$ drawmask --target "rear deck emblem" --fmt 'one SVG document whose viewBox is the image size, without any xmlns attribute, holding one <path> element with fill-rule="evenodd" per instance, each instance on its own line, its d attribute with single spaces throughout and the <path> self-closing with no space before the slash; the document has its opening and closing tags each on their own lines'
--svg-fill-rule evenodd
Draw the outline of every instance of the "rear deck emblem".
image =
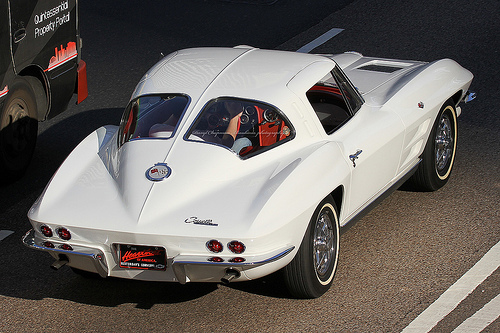
<svg viewBox="0 0 500 333">
<path fill-rule="evenodd" d="M 158 163 L 146 170 L 146 178 L 151 181 L 160 181 L 164 179 L 169 177 L 171 173 L 171 168 L 165 163 Z"/>
</svg>

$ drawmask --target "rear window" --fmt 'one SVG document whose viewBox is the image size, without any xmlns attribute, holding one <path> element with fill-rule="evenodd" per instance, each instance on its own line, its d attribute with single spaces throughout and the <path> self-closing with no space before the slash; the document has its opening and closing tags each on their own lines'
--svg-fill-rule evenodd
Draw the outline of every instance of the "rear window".
<svg viewBox="0 0 500 333">
<path fill-rule="evenodd" d="M 118 145 L 120 146 L 127 142 L 132 140 L 148 138 L 165 139 L 171 138 L 174 134 L 176 130 L 189 101 L 189 97 L 182 95 L 149 95 L 140 97 L 131 101 L 124 112 L 121 120 L 118 140 Z"/>
<path fill-rule="evenodd" d="M 264 103 L 248 100 L 221 97 L 210 101 L 204 108 L 191 127 L 186 136 L 187 140 L 213 144 L 228 148 L 243 158 L 248 158 L 290 140 L 294 137 L 294 129 L 283 113 L 273 106 Z"/>
</svg>

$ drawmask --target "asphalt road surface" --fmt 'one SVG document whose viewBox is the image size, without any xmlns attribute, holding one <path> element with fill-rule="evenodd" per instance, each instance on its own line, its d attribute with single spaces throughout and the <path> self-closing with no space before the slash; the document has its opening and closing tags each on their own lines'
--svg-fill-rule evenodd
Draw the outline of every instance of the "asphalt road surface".
<svg viewBox="0 0 500 333">
<path fill-rule="evenodd" d="M 295 1 L 291 0 L 231 1 L 124 1 L 80 1 L 81 32 L 84 39 L 83 58 L 87 63 L 90 95 L 83 104 L 70 106 L 67 112 L 40 125 L 37 147 L 31 166 L 23 179 L 0 190 L 0 332 L 85 331 L 159 331 L 193 332 L 204 331 L 275 332 L 447 332 L 499 332 L 500 271 L 498 267 L 500 232 L 500 143 L 499 96 L 500 4 L 499 0 L 484 0 L 478 4 L 468 1 L 363 0 L 353 1 Z M 263 48 L 297 50 L 333 28 L 344 29 L 341 33 L 313 49 L 312 53 L 335 53 L 357 51 L 369 56 L 429 61 L 451 57 L 475 75 L 472 87 L 479 95 L 475 101 L 464 106 L 459 121 L 459 144 L 452 178 L 444 188 L 434 193 L 419 193 L 402 190 L 395 192 L 342 236 L 339 268 L 330 291 L 317 300 L 298 300 L 289 298 L 278 273 L 256 281 L 225 286 L 216 284 L 169 284 L 111 279 L 93 280 L 80 277 L 65 267 L 56 272 L 49 269 L 52 259 L 47 254 L 26 249 L 19 239 L 30 227 L 25 214 L 62 161 L 85 136 L 101 125 L 118 124 L 122 111 L 140 77 L 164 54 L 184 47 L 250 45 Z"/>
</svg>

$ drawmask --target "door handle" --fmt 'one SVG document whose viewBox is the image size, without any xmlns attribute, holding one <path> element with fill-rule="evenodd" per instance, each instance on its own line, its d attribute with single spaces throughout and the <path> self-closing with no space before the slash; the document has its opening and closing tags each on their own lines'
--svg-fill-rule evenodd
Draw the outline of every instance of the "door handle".
<svg viewBox="0 0 500 333">
<path fill-rule="evenodd" d="M 353 167 L 356 167 L 356 162 L 355 164 L 356 158 L 357 160 L 359 156 L 362 152 L 362 150 L 358 149 L 356 152 L 356 153 L 349 155 L 349 159 L 352 161 L 353 165 Z"/>
</svg>

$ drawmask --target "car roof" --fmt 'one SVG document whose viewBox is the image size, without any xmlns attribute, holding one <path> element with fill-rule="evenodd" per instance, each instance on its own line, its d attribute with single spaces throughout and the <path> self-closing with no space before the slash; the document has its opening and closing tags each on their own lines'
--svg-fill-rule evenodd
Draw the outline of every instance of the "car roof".
<svg viewBox="0 0 500 333">
<path fill-rule="evenodd" d="M 163 58 L 144 75 L 133 93 L 132 98 L 147 94 L 164 93 L 180 93 L 189 95 L 192 99 L 197 100 L 204 94 L 215 97 L 220 96 L 233 96 L 263 100 L 282 89 L 301 71 L 316 62 L 329 62 L 333 65 L 333 61 L 323 56 L 292 52 L 271 50 L 265 50 L 243 46 L 231 48 L 194 48 L 177 51 Z M 311 76 L 316 80 L 319 74 L 312 70 Z"/>
</svg>

